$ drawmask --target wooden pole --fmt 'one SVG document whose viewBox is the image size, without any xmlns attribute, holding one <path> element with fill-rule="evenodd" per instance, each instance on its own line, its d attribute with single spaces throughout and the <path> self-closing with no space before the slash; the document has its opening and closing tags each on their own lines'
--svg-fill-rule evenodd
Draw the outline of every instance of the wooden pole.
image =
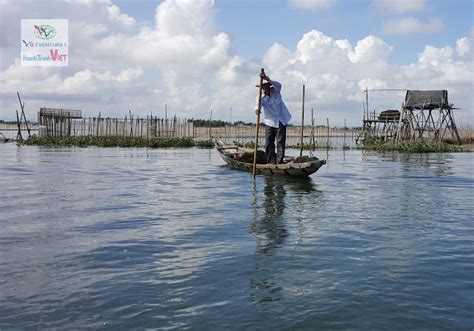
<svg viewBox="0 0 474 331">
<path fill-rule="evenodd" d="M 366 102 L 366 107 L 365 107 L 367 114 L 367 121 L 369 118 L 369 110 L 368 95 L 368 88 L 367 86 L 365 92 L 366 96 L 365 94 Z"/>
<path fill-rule="evenodd" d="M 130 137 L 132 137 L 133 133 L 133 119 L 132 115 L 131 110 L 129 110 L 130 120 L 131 121 L 130 124 Z"/>
<path fill-rule="evenodd" d="M 20 119 L 21 120 L 22 116 L 25 121 L 26 128 L 27 128 L 28 136 L 30 139 L 31 135 L 30 132 L 30 128 L 29 128 L 25 113 L 24 114 L 24 109 L 25 103 L 21 101 L 20 95 L 18 91 L 17 94 L 21 108 L 21 112 Z"/>
<path fill-rule="evenodd" d="M 97 124 L 96 131 L 96 137 L 99 137 L 99 128 L 101 115 L 100 112 L 99 113 L 96 124 Z"/>
<path fill-rule="evenodd" d="M 212 131 L 211 127 L 212 117 L 212 109 L 210 112 L 209 127 L 208 125 L 209 131 L 209 140 L 212 141 L 212 134 L 211 129 Z"/>
<path fill-rule="evenodd" d="M 16 110 L 17 124 L 18 127 L 17 138 L 18 141 L 22 141 L 23 139 L 22 140 L 21 127 L 20 119 L 19 117 L 18 110 Z"/>
<path fill-rule="evenodd" d="M 329 149 L 329 143 L 330 129 L 329 124 L 329 120 L 327 117 L 327 144 L 326 148 Z"/>
<path fill-rule="evenodd" d="M 300 158 L 302 155 L 303 151 L 303 147 L 304 129 L 304 113 L 305 95 L 305 86 L 303 83 L 302 105 L 302 118 L 301 127 L 300 146 Z"/>
<path fill-rule="evenodd" d="M 311 109 L 311 144 L 313 151 L 315 148 L 315 144 L 314 127 L 314 112 L 312 107 Z"/>
<path fill-rule="evenodd" d="M 346 119 L 344 118 L 343 138 L 343 149 L 346 148 Z"/>
<path fill-rule="evenodd" d="M 261 69 L 260 78 L 260 82 L 259 87 L 258 98 L 257 119 L 256 123 L 255 142 L 254 154 L 253 165 L 253 177 L 255 180 L 256 176 L 256 172 L 257 156 L 258 143 L 259 131 L 260 121 L 261 101 L 261 96 L 263 81 L 264 72 L 264 68 Z"/>
</svg>

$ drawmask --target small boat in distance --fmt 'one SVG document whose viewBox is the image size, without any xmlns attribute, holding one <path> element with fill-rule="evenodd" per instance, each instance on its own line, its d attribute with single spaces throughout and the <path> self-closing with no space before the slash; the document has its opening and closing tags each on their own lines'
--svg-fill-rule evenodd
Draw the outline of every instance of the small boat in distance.
<svg viewBox="0 0 474 331">
<path fill-rule="evenodd" d="M 326 164 L 326 160 L 321 160 L 316 157 L 304 156 L 300 157 L 285 157 L 284 159 L 285 163 L 279 164 L 267 164 L 257 163 L 256 168 L 257 174 L 270 175 L 279 175 L 299 177 L 304 177 L 309 176 L 317 171 L 322 165 Z M 246 148 L 242 148 L 231 144 L 225 144 L 221 141 L 217 139 L 216 144 L 217 150 L 222 159 L 232 168 L 245 171 L 252 172 L 253 170 L 253 158 L 254 150 Z"/>
</svg>

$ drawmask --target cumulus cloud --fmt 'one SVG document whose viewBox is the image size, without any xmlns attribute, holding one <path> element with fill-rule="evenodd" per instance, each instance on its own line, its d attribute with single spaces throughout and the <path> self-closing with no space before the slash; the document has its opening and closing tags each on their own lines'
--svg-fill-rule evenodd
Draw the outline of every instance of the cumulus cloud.
<svg viewBox="0 0 474 331">
<path fill-rule="evenodd" d="M 198 0 L 194 1 L 180 0 L 168 0 L 157 6 L 155 18 L 155 27 L 146 27 L 140 30 L 138 34 L 127 34 L 119 33 L 111 34 L 95 43 L 92 50 L 100 55 L 126 59 L 154 68 L 158 68 L 164 71 L 175 71 L 175 75 L 197 75 L 216 70 L 223 66 L 227 66 L 229 61 L 234 61 L 230 51 L 231 42 L 228 35 L 215 29 L 215 14 L 212 0 Z"/>
<path fill-rule="evenodd" d="M 335 0 L 289 0 L 290 5 L 296 8 L 304 10 L 312 10 L 325 9 L 330 7 L 334 4 Z"/>
<path fill-rule="evenodd" d="M 19 85 L 20 79 L 14 79 L 15 75 L 26 77 L 33 75 L 42 83 L 41 93 L 45 96 L 51 93 L 58 95 L 75 94 L 84 94 L 84 104 L 96 94 L 111 95 L 107 100 L 120 100 L 130 103 L 138 103 L 142 105 L 141 110 L 148 112 L 158 104 L 179 104 L 179 108 L 175 109 L 178 115 L 200 117 L 212 108 L 229 107 L 223 103 L 240 103 L 234 92 L 242 82 L 251 87 L 247 78 L 242 79 L 242 72 L 247 65 L 236 55 L 231 53 L 231 41 L 227 34 L 217 30 L 214 5 L 213 0 L 167 0 L 157 5 L 154 26 L 142 26 L 137 30 L 121 30 L 116 28 L 117 23 L 122 26 L 129 25 L 134 21 L 122 16 L 120 9 L 109 1 L 85 1 L 81 3 L 73 2 L 67 6 L 73 6 L 78 18 L 70 18 L 70 39 L 75 47 L 70 47 L 70 67 L 49 71 L 39 68 L 25 69 L 15 65 L 7 67 L 0 76 L 3 96 L 13 94 L 19 87 L 23 91 L 34 90 L 30 84 Z M 253 89 L 248 89 L 252 96 L 248 95 L 244 99 L 254 100 Z M 99 107 L 114 109 L 114 105 L 108 104 Z M 149 103 L 144 105 L 143 101 L 145 94 Z M 128 107 L 121 101 L 120 107 Z"/>
<path fill-rule="evenodd" d="M 459 39 L 456 42 L 456 52 L 460 57 L 469 56 L 471 53 L 471 48 L 472 40 L 473 38 L 464 37 Z"/>
<path fill-rule="evenodd" d="M 115 89 L 119 90 L 127 88 L 129 83 L 135 80 L 143 74 L 142 68 L 129 68 L 123 69 L 115 75 L 110 71 L 94 71 L 87 69 L 76 72 L 70 76 L 61 77 L 52 67 L 22 67 L 18 58 L 13 65 L 0 73 L 0 84 L 5 92 L 13 93 L 16 91 L 38 91 L 42 94 L 47 94 L 52 93 L 62 95 L 85 95 L 98 94 Z"/>
<path fill-rule="evenodd" d="M 183 117 L 208 118 L 211 109 L 215 118 L 229 120 L 232 106 L 234 119 L 249 121 L 254 119 L 253 107 L 256 94 L 255 86 L 260 68 L 264 67 L 269 75 L 283 84 L 283 96 L 292 112 L 298 111 L 301 106 L 301 88 L 305 83 L 307 108 L 315 107 L 317 118 L 329 118 L 335 123 L 341 123 L 345 117 L 352 125 L 360 125 L 364 95 L 362 90 L 367 88 L 449 89 L 451 102 L 468 111 L 455 118 L 466 119 L 472 107 L 472 35 L 460 37 L 444 47 L 426 46 L 414 63 L 403 65 L 391 64 L 389 59 L 394 47 L 381 38 L 368 35 L 352 43 L 346 39 L 338 39 L 315 29 L 305 32 L 298 41 L 287 47 L 276 41 L 260 59 L 247 60 L 234 53 L 230 36 L 216 25 L 216 13 L 212 0 L 165 0 L 156 7 L 155 23 L 126 29 L 122 23 L 110 19 L 108 8 L 115 5 L 109 1 L 91 1 L 58 4 L 58 12 L 68 9 L 75 14 L 70 17 L 70 39 L 74 47 L 70 47 L 70 66 L 61 68 L 43 67 L 23 67 L 19 64 L 17 44 L 0 35 L 0 41 L 10 46 L 2 54 L 10 54 L 2 59 L 6 64 L 0 72 L 0 118 L 11 117 L 16 106 L 16 91 L 26 95 L 28 118 L 38 110 L 32 107 L 45 106 L 82 109 L 85 115 L 120 116 L 130 109 L 139 114 L 161 114 L 164 104 L 168 104 L 168 112 Z M 394 94 L 371 100 L 371 109 L 399 108 L 404 96 Z M 2 12 L 0 18 L 14 27 L 17 17 L 10 18 Z"/>
<path fill-rule="evenodd" d="M 427 21 L 428 22 L 423 22 L 413 17 L 406 17 L 396 20 L 392 20 L 385 22 L 382 28 L 382 34 L 387 35 L 411 35 L 421 33 L 432 33 L 441 31 L 445 28 L 445 24 L 441 19 L 437 18 L 433 18 Z"/>
<path fill-rule="evenodd" d="M 314 30 L 305 34 L 298 43 L 296 51 L 292 51 L 276 43 L 270 47 L 263 60 L 277 78 L 288 85 L 284 86 L 283 93 L 288 102 L 290 109 L 300 109 L 301 84 L 306 84 L 307 102 L 310 108 L 313 104 L 318 110 L 318 116 L 323 118 L 327 117 L 340 122 L 346 116 L 353 119 L 361 113 L 364 96 L 363 91 L 366 87 L 370 89 L 448 89 L 451 102 L 466 110 L 457 115 L 457 119 L 468 121 L 471 110 L 471 89 L 473 73 L 472 60 L 463 56 L 467 54 L 467 41 L 461 37 L 458 41 L 456 53 L 453 46 L 438 47 L 428 46 L 418 56 L 418 61 L 408 65 L 390 65 L 389 58 L 393 47 L 380 38 L 368 36 L 360 40 L 353 46 L 346 40 L 337 40 L 319 31 Z M 403 92 L 381 92 L 371 96 L 371 110 L 398 109 L 403 101 Z"/>
<path fill-rule="evenodd" d="M 453 54 L 453 48 L 448 46 L 442 48 L 438 48 L 430 46 L 426 46 L 423 52 L 418 55 L 419 62 L 423 64 L 427 64 L 428 63 L 436 67 L 439 63 L 444 63 L 449 62 Z"/>
<path fill-rule="evenodd" d="M 213 35 L 216 31 L 216 13 L 213 0 L 167 0 L 157 6 L 155 15 L 156 29 L 160 37 L 169 37 L 183 35 Z"/>
<path fill-rule="evenodd" d="M 395 14 L 400 14 L 410 12 L 416 12 L 425 9 L 426 5 L 426 0 L 374 0 L 373 5 L 378 12 L 388 14 L 394 13 Z"/>
<path fill-rule="evenodd" d="M 348 53 L 349 59 L 354 63 L 363 62 L 367 63 L 382 62 L 386 62 L 390 53 L 391 53 L 393 47 L 384 42 L 382 39 L 372 36 L 368 36 L 363 39 L 358 41 L 354 51 Z"/>
<path fill-rule="evenodd" d="M 351 49 L 350 45 L 346 43 L 348 40 L 336 40 L 316 30 L 312 30 L 311 32 L 305 33 L 297 45 L 298 59 L 304 64 L 312 61 L 316 61 L 319 63 L 325 62 L 336 63 L 347 61 L 347 52 Z"/>
<path fill-rule="evenodd" d="M 136 22 L 135 18 L 132 17 L 127 14 L 122 12 L 120 8 L 116 5 L 112 3 L 112 0 L 64 0 L 62 1 L 68 4 L 82 6 L 88 9 L 92 9 L 95 15 L 101 14 L 105 14 L 105 16 L 109 22 L 115 23 L 123 27 L 128 29 L 134 26 Z"/>
<path fill-rule="evenodd" d="M 135 18 L 131 17 L 126 14 L 122 13 L 119 7 L 115 5 L 111 4 L 111 5 L 107 7 L 108 18 L 112 21 L 117 22 L 127 28 L 131 28 L 135 23 Z"/>
</svg>

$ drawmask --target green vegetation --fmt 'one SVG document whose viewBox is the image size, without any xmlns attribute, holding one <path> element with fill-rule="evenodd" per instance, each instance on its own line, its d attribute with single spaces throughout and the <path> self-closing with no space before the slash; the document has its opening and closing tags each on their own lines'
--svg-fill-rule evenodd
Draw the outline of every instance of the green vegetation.
<svg viewBox="0 0 474 331">
<path fill-rule="evenodd" d="M 230 125 L 230 123 L 225 121 L 219 120 L 211 120 L 193 119 L 189 119 L 188 122 L 193 122 L 194 127 L 223 127 L 227 125 Z"/>
<path fill-rule="evenodd" d="M 462 148 L 455 146 L 449 145 L 445 143 L 425 142 L 422 141 L 418 142 L 409 142 L 398 144 L 387 142 L 376 142 L 367 143 L 366 146 L 367 148 L 382 152 L 391 151 L 397 151 L 407 153 L 436 153 L 457 152 L 461 152 Z"/>
<path fill-rule="evenodd" d="M 53 146 L 72 146 L 85 147 L 89 146 L 110 147 L 147 147 L 152 148 L 175 147 L 191 147 L 214 148 L 214 143 L 208 140 L 204 141 L 195 141 L 191 138 L 162 138 L 148 139 L 136 137 L 101 137 L 79 136 L 51 136 L 49 137 L 32 137 L 27 140 L 23 141 L 23 144 L 28 145 Z"/>
<path fill-rule="evenodd" d="M 202 141 L 198 140 L 194 140 L 193 143 L 195 147 L 208 148 L 214 148 L 215 146 L 215 145 L 214 141 L 210 140 L 204 140 Z"/>
<path fill-rule="evenodd" d="M 233 144 L 238 147 L 245 148 L 254 149 L 255 147 L 255 142 L 253 141 L 242 143 L 237 141 L 233 141 Z"/>
</svg>

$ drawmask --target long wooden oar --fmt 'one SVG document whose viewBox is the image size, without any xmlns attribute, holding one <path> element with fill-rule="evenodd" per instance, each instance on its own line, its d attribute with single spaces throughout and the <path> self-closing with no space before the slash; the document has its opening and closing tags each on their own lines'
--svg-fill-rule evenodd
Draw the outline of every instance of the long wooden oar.
<svg viewBox="0 0 474 331">
<path fill-rule="evenodd" d="M 264 72 L 264 68 L 261 69 L 258 97 L 258 105 L 256 126 L 255 143 L 254 155 L 253 164 L 253 177 L 255 180 L 256 176 L 256 171 L 257 157 L 258 141 L 259 133 L 260 121 L 261 101 L 261 97 L 263 81 Z"/>
</svg>

